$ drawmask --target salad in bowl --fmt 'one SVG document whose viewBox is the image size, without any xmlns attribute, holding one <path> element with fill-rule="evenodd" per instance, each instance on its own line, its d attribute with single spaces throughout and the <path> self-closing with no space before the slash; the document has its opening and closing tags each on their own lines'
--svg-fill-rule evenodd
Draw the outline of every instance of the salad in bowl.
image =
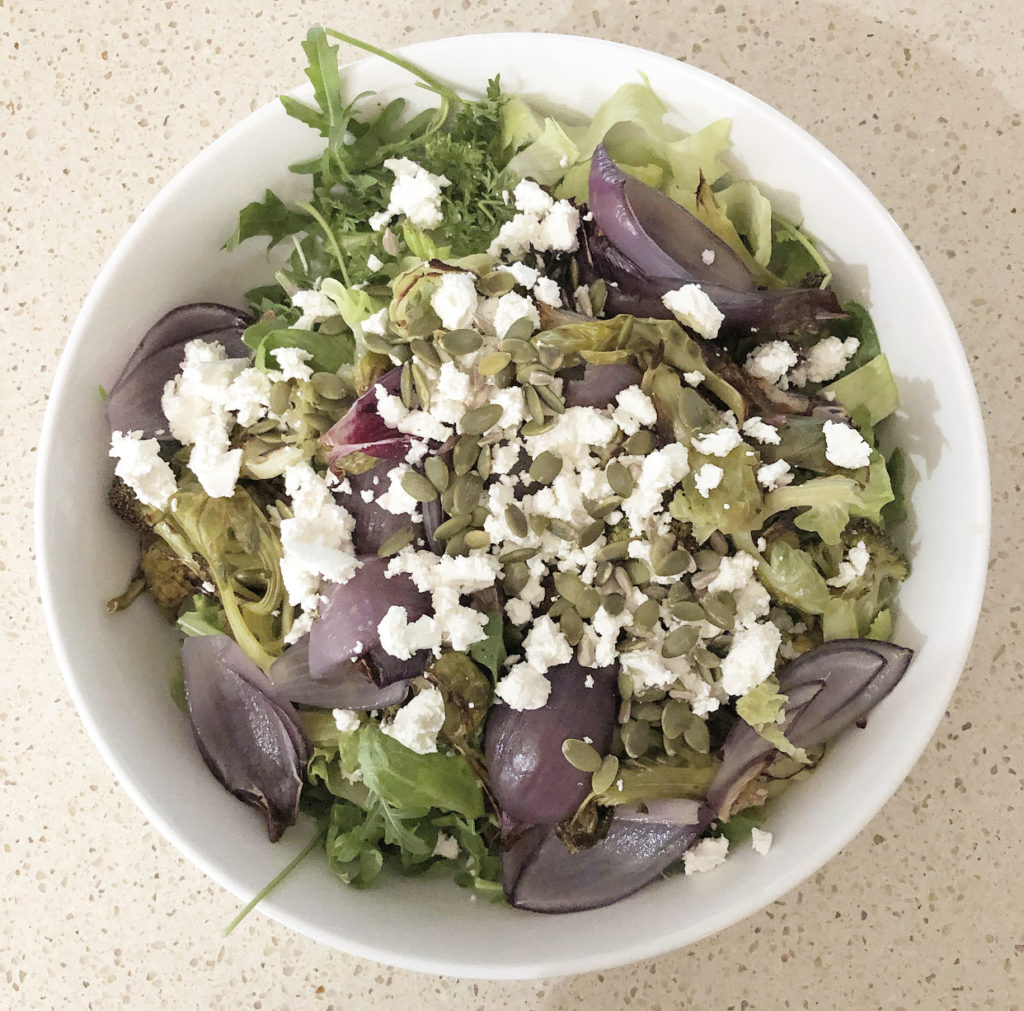
<svg viewBox="0 0 1024 1011">
<path fill-rule="evenodd" d="M 830 741 L 866 716 L 904 676 L 914 652 L 892 641 L 894 601 L 909 565 L 892 533 L 903 517 L 900 450 L 884 452 L 875 431 L 898 407 L 896 382 L 867 310 L 832 290 L 830 264 L 811 237 L 755 184 L 729 170 L 727 120 L 684 133 L 646 80 L 627 81 L 585 121 L 542 113 L 492 79 L 481 97 L 468 100 L 423 69 L 380 52 L 426 86 L 437 104 L 411 115 L 402 100 L 350 93 L 330 32 L 314 28 L 304 44 L 315 103 L 283 98 L 288 114 L 323 137 L 322 152 L 292 168 L 307 190 L 298 200 L 272 192 L 242 208 L 227 248 L 264 241 L 274 264 L 272 281 L 248 291 L 244 305 L 186 302 L 152 323 L 105 398 L 115 468 L 109 503 L 139 533 L 139 565 L 128 589 L 108 605 L 120 612 L 145 590 L 184 636 L 174 690 L 204 762 L 226 789 L 261 812 L 273 842 L 305 813 L 314 819 L 330 870 L 350 886 L 372 886 L 386 865 L 406 875 L 446 875 L 475 892 L 538 913 L 576 912 L 615 903 L 669 873 L 697 874 L 715 868 L 740 844 L 768 853 L 774 798 L 815 771 Z"/>
</svg>

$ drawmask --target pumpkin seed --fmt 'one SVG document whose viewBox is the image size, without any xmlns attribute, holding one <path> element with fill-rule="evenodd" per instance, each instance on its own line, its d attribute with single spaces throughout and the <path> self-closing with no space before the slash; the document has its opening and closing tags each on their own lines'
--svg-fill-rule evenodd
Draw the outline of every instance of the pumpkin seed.
<svg viewBox="0 0 1024 1011">
<path fill-rule="evenodd" d="M 621 500 L 617 497 L 603 499 L 599 501 L 585 500 L 584 505 L 589 515 L 595 519 L 603 519 L 616 509 L 621 505 Z"/>
<path fill-rule="evenodd" d="M 702 607 L 695 602 L 685 600 L 670 604 L 670 613 L 676 618 L 683 621 L 698 622 L 705 620 L 705 615 Z"/>
<path fill-rule="evenodd" d="M 534 345 L 528 340 L 513 336 L 506 336 L 499 344 L 499 349 L 509 354 L 512 361 L 518 365 L 527 365 L 538 361 L 538 352 Z"/>
<path fill-rule="evenodd" d="M 650 582 L 651 574 L 647 563 L 639 559 L 628 559 L 623 562 L 623 568 L 632 584 L 638 587 L 642 587 Z"/>
<path fill-rule="evenodd" d="M 433 456 L 427 458 L 424 462 L 424 467 L 425 475 L 439 492 L 446 490 L 450 482 L 450 473 L 444 462 L 440 457 Z"/>
<path fill-rule="evenodd" d="M 453 449 L 452 462 L 456 475 L 461 476 L 467 474 L 475 465 L 479 455 L 480 447 L 477 439 L 469 436 L 462 436 L 456 442 Z"/>
<path fill-rule="evenodd" d="M 312 385 L 317 394 L 327 400 L 335 401 L 344 399 L 347 392 L 345 384 L 338 375 L 328 372 L 316 372 L 311 378 Z"/>
<path fill-rule="evenodd" d="M 650 632 L 658 621 L 660 616 L 660 608 L 658 602 L 648 599 L 637 608 L 633 615 L 633 623 L 636 631 L 645 634 Z"/>
<path fill-rule="evenodd" d="M 599 794 L 607 792 L 612 786 L 619 773 L 619 760 L 613 755 L 607 755 L 603 760 L 600 768 L 592 777 L 591 787 L 593 792 Z"/>
<path fill-rule="evenodd" d="M 529 316 L 524 316 L 514 322 L 508 327 L 503 335 L 504 338 L 518 339 L 523 340 L 528 342 L 534 331 L 534 326 L 532 321 Z"/>
<path fill-rule="evenodd" d="M 415 536 L 415 531 L 411 526 L 407 526 L 391 534 L 381 545 L 378 550 L 377 555 L 382 558 L 388 557 L 397 553 L 403 548 L 412 542 Z"/>
<path fill-rule="evenodd" d="M 524 398 L 527 410 L 534 422 L 541 423 L 545 420 L 544 406 L 535 387 L 531 385 L 524 385 L 523 390 Z"/>
<path fill-rule="evenodd" d="M 724 592 L 708 595 L 702 599 L 701 604 L 708 621 L 719 628 L 728 629 L 732 627 L 734 621 L 736 609 L 735 601 L 731 594 Z"/>
<path fill-rule="evenodd" d="M 709 671 L 720 666 L 721 662 L 720 658 L 703 646 L 697 646 L 693 651 L 693 659 L 703 668 Z"/>
<path fill-rule="evenodd" d="M 660 576 L 672 576 L 679 575 L 688 570 L 693 561 L 689 552 L 684 549 L 677 549 L 667 553 L 654 565 L 655 573 Z"/>
<path fill-rule="evenodd" d="M 491 473 L 492 461 L 491 449 L 487 446 L 482 446 L 478 457 L 476 469 L 482 480 L 486 481 L 489 477 Z"/>
<path fill-rule="evenodd" d="M 576 608 L 581 617 L 588 620 L 592 619 L 596 614 L 601 604 L 601 598 L 599 593 L 592 587 L 585 587 L 583 591 L 580 593 L 576 602 Z"/>
<path fill-rule="evenodd" d="M 483 343 L 483 338 L 473 330 L 465 329 L 448 331 L 439 339 L 442 345 L 452 356 L 457 357 L 479 350 Z"/>
<path fill-rule="evenodd" d="M 709 731 L 706 724 L 699 716 L 693 715 L 684 728 L 683 735 L 684 740 L 689 747 L 701 754 L 709 753 L 710 743 Z"/>
<path fill-rule="evenodd" d="M 610 578 L 614 567 L 611 561 L 600 562 L 596 567 L 594 579 L 595 585 L 603 586 Z"/>
<path fill-rule="evenodd" d="M 729 553 L 730 549 L 729 543 L 723 534 L 719 531 L 715 529 L 710 536 L 708 541 L 709 545 L 714 551 L 723 556 Z"/>
<path fill-rule="evenodd" d="M 532 419 L 523 424 L 520 430 L 521 434 L 526 437 L 533 437 L 544 433 L 553 428 L 556 422 L 554 417 L 547 417 L 540 421 Z"/>
<path fill-rule="evenodd" d="M 414 362 L 410 365 L 412 373 L 414 385 L 421 409 L 425 411 L 429 411 L 431 402 L 431 389 L 426 374 L 419 365 Z"/>
<path fill-rule="evenodd" d="M 463 416 L 459 424 L 460 432 L 467 435 L 482 435 L 495 425 L 500 419 L 504 409 L 499 404 L 488 404 L 469 411 Z"/>
<path fill-rule="evenodd" d="M 665 637 L 662 647 L 662 656 L 670 659 L 688 653 L 697 643 L 699 636 L 699 628 L 695 625 L 683 625 L 674 629 Z"/>
<path fill-rule="evenodd" d="M 650 454 L 653 448 L 653 436 L 651 432 L 647 430 L 642 430 L 635 433 L 624 441 L 623 446 L 623 451 L 629 455 L 644 456 Z"/>
<path fill-rule="evenodd" d="M 559 620 L 560 630 L 572 647 L 578 645 L 584 635 L 584 627 L 582 619 L 576 610 L 568 606 L 561 615 Z"/>
<path fill-rule="evenodd" d="M 469 517 L 464 515 L 459 515 L 451 517 L 438 525 L 435 531 L 435 537 L 440 540 L 447 540 L 468 527 L 470 523 Z"/>
<path fill-rule="evenodd" d="M 554 372 L 556 372 L 561 369 L 563 362 L 563 355 L 556 347 L 549 345 L 538 345 L 538 352 L 540 363 L 546 368 Z M 538 341 L 540 340 L 540 336 L 538 336 Z"/>
<path fill-rule="evenodd" d="M 402 487 L 415 501 L 423 503 L 430 502 L 437 498 L 438 490 L 428 478 L 416 471 L 409 471 L 404 474 L 401 480 Z"/>
<path fill-rule="evenodd" d="M 485 548 L 490 546 L 490 537 L 488 533 L 479 529 L 472 529 L 466 531 L 464 535 L 466 545 L 471 549 L 476 549 Z"/>
<path fill-rule="evenodd" d="M 603 520 L 596 520 L 592 523 L 587 525 L 580 533 L 578 540 L 580 547 L 588 547 L 592 544 L 603 534 L 605 525 Z"/>
<path fill-rule="evenodd" d="M 285 381 L 280 381 L 275 383 L 271 389 L 269 399 L 270 410 L 277 415 L 282 415 L 288 410 L 291 400 L 291 384 Z"/>
<path fill-rule="evenodd" d="M 420 360 L 434 367 L 440 366 L 440 359 L 436 351 L 433 346 L 421 338 L 413 338 L 410 342 L 409 347 L 415 357 Z"/>
<path fill-rule="evenodd" d="M 506 506 L 504 514 L 505 521 L 513 535 L 518 538 L 525 538 L 529 531 L 529 526 L 525 515 L 518 505 L 511 503 Z"/>
<path fill-rule="evenodd" d="M 656 723 L 660 723 L 663 707 L 660 701 L 644 701 L 634 706 L 632 713 L 634 719 L 641 720 L 650 724 Z"/>
<path fill-rule="evenodd" d="M 515 285 L 515 278 L 509 271 L 493 270 L 480 277 L 476 283 L 477 291 L 486 297 L 499 297 L 512 291 Z"/>
<path fill-rule="evenodd" d="M 511 356 L 506 352 L 502 351 L 496 351 L 485 354 L 480 360 L 477 366 L 477 370 L 480 375 L 487 377 L 491 377 L 495 376 L 499 373 L 508 365 L 511 360 Z"/>
<path fill-rule="evenodd" d="M 370 333 L 364 331 L 363 336 L 364 343 L 368 350 L 377 354 L 388 355 L 392 352 L 392 343 L 388 338 L 382 335 Z"/>
<path fill-rule="evenodd" d="M 400 399 L 407 410 L 412 410 L 415 403 L 415 392 L 414 381 L 412 372 L 411 363 L 407 362 L 401 366 L 400 379 Z"/>
<path fill-rule="evenodd" d="M 483 482 L 479 475 L 472 472 L 457 478 L 452 487 L 453 491 L 453 511 L 458 514 L 471 512 L 479 503 L 483 490 Z"/>
<path fill-rule="evenodd" d="M 392 359 L 396 360 L 399 365 L 412 360 L 412 354 L 408 346 L 409 345 L 396 343 L 390 346 L 387 353 Z"/>
<path fill-rule="evenodd" d="M 668 599 L 671 604 L 683 601 L 688 601 L 693 599 L 692 591 L 687 582 L 681 581 L 677 581 L 670 586 L 669 591 Z"/>
<path fill-rule="evenodd" d="M 605 595 L 602 599 L 602 606 L 607 613 L 612 616 L 618 616 L 624 610 L 625 604 L 625 597 L 619 593 L 613 592 Z"/>
<path fill-rule="evenodd" d="M 628 553 L 628 541 L 614 541 L 607 544 L 596 553 L 595 558 L 596 562 L 614 561 L 618 561 L 626 558 Z"/>
<path fill-rule="evenodd" d="M 688 706 L 678 699 L 670 699 L 665 705 L 662 711 L 661 727 L 666 738 L 673 739 L 680 738 L 693 715 Z"/>
<path fill-rule="evenodd" d="M 563 598 L 559 598 L 552 603 L 548 609 L 547 615 L 553 619 L 557 619 L 568 610 L 571 609 L 571 603 Z"/>
<path fill-rule="evenodd" d="M 469 553 L 466 542 L 466 531 L 464 530 L 451 537 L 446 545 L 444 554 L 451 556 L 463 556 Z"/>
<path fill-rule="evenodd" d="M 548 517 L 540 514 L 530 514 L 529 521 L 530 530 L 538 537 L 543 535 L 548 529 L 550 521 Z"/>
<path fill-rule="evenodd" d="M 566 408 L 563 400 L 550 386 L 537 384 L 536 389 L 537 393 L 540 398 L 551 410 L 560 415 L 565 413 Z"/>
<path fill-rule="evenodd" d="M 510 363 L 493 376 L 492 381 L 496 388 L 501 389 L 509 388 L 513 383 L 515 379 L 515 372 L 510 359 Z"/>
<path fill-rule="evenodd" d="M 479 505 L 472 510 L 470 514 L 472 525 L 482 529 L 489 515 L 489 511 L 487 507 L 483 505 Z"/>
<path fill-rule="evenodd" d="M 628 498 L 633 492 L 634 484 L 632 476 L 627 468 L 620 461 L 612 461 L 606 469 L 606 476 L 613 491 L 623 499 Z"/>
<path fill-rule="evenodd" d="M 502 554 L 499 558 L 499 563 L 504 565 L 509 563 L 524 562 L 535 556 L 539 551 L 540 547 L 527 547 L 525 548 L 517 548 Z"/>
<path fill-rule="evenodd" d="M 580 771 L 591 773 L 595 773 L 599 771 L 602 765 L 602 758 L 593 746 L 580 739 L 570 738 L 563 741 L 561 748 L 563 756 L 569 764 Z"/>
<path fill-rule="evenodd" d="M 511 597 L 518 596 L 526 586 L 530 577 L 529 570 L 524 562 L 513 562 L 505 566 L 503 584 L 506 594 Z"/>
<path fill-rule="evenodd" d="M 535 458 L 529 469 L 529 475 L 532 480 L 543 485 L 549 485 L 561 472 L 563 465 L 563 459 L 555 453 L 550 451 L 545 451 Z"/>
<path fill-rule="evenodd" d="M 559 538 L 566 541 L 570 541 L 575 539 L 575 531 L 568 523 L 556 518 L 550 518 L 548 528 L 550 532 Z"/>
<path fill-rule="evenodd" d="M 702 549 L 694 556 L 696 564 L 701 570 L 710 571 L 716 570 L 720 564 L 721 560 L 721 556 L 714 552 L 708 549 Z"/>
</svg>

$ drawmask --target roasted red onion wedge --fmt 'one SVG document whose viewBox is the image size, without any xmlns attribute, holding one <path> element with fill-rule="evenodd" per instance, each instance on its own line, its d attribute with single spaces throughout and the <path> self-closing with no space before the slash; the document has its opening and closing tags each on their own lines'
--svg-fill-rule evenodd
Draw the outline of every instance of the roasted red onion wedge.
<svg viewBox="0 0 1024 1011">
<path fill-rule="evenodd" d="M 230 307 L 214 303 L 194 303 L 177 307 L 165 315 L 146 333 L 128 361 L 108 395 L 105 410 L 111 431 L 141 431 L 144 438 L 171 439 L 161 405 L 163 388 L 180 370 L 186 344 L 193 339 L 220 342 L 230 358 L 248 358 L 252 353 L 242 340 L 242 333 L 253 320 L 248 315 Z"/>
<path fill-rule="evenodd" d="M 420 592 L 409 577 L 403 574 L 387 577 L 388 560 L 364 555 L 354 575 L 345 584 L 332 584 L 324 590 L 325 600 L 309 633 L 309 670 L 314 678 L 329 678 L 337 676 L 354 661 L 367 657 L 375 681 L 382 687 L 423 673 L 425 658 L 420 652 L 405 659 L 395 658 L 380 647 L 379 624 L 393 605 L 405 608 L 407 621 L 411 623 L 430 611 L 430 596 Z"/>
<path fill-rule="evenodd" d="M 895 687 L 904 674 L 913 656 L 913 650 L 886 642 L 861 639 L 844 639 L 826 642 L 808 651 L 790 663 L 779 675 L 780 688 L 788 697 L 783 733 L 797 748 L 809 749 L 825 743 L 862 718 Z M 708 790 L 707 803 L 717 816 L 727 816 L 733 801 L 746 784 L 770 762 L 776 749 L 744 722 L 737 721 L 723 744 L 723 762 Z"/>
<path fill-rule="evenodd" d="M 757 283 L 744 263 L 729 246 L 689 211 L 661 192 L 622 172 L 611 158 L 603 144 L 599 144 L 593 154 L 589 178 L 589 207 L 599 228 L 622 253 L 639 266 L 645 275 L 679 279 L 675 287 L 687 282 L 707 282 L 738 290 L 754 290 Z M 707 264 L 703 254 L 709 250 L 714 254 Z"/>
<path fill-rule="evenodd" d="M 562 742 L 570 738 L 590 738 L 599 754 L 604 755 L 610 746 L 614 727 L 617 701 L 615 668 L 592 670 L 581 667 L 575 659 L 568 663 L 549 669 L 546 675 L 551 683 L 551 693 L 545 706 L 540 709 L 517 711 L 504 704 L 495 705 L 489 714 L 485 739 L 485 748 L 492 790 L 499 807 L 507 816 L 528 824 L 553 824 L 567 818 L 587 796 L 591 776 L 572 767 L 562 754 Z M 593 677 L 593 687 L 586 688 L 588 674 Z"/>
<path fill-rule="evenodd" d="M 389 395 L 397 395 L 400 389 L 401 369 L 395 368 L 386 373 L 354 402 L 345 415 L 322 436 L 320 441 L 328 450 L 327 463 L 333 468 L 339 459 L 355 451 L 380 459 L 404 460 L 412 443 L 412 438 L 389 427 L 377 412 L 378 399 L 377 386 L 382 387 Z"/>
<path fill-rule="evenodd" d="M 186 638 L 182 648 L 185 692 L 193 733 L 201 755 L 215 777 L 235 796 L 264 813 L 270 840 L 275 842 L 287 827 L 296 822 L 301 788 L 301 770 L 309 756 L 308 745 L 289 705 L 277 699 L 267 678 L 229 636 L 217 635 Z"/>
<path fill-rule="evenodd" d="M 396 461 L 383 461 L 376 466 L 362 473 L 346 475 L 349 491 L 335 491 L 336 501 L 346 508 L 355 521 L 353 533 L 353 545 L 358 555 L 375 555 L 387 539 L 402 528 L 412 525 L 415 533 L 422 533 L 421 524 L 411 524 L 409 516 L 392 513 L 379 504 L 377 499 L 388 491 L 392 470 L 398 465 Z M 368 502 L 364 495 L 373 495 Z"/>
<path fill-rule="evenodd" d="M 606 408 L 613 404 L 618 394 L 633 385 L 639 385 L 642 379 L 642 372 L 636 367 L 629 364 L 610 364 L 604 365 L 586 364 L 580 378 L 566 381 L 564 401 L 566 407 Z"/>
</svg>

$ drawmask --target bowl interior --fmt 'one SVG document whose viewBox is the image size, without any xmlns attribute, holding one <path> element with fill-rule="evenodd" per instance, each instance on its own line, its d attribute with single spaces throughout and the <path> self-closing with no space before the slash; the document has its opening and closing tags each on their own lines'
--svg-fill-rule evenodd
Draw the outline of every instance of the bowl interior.
<svg viewBox="0 0 1024 1011">
<path fill-rule="evenodd" d="M 877 201 L 833 155 L 779 113 L 729 84 L 674 60 L 613 43 L 551 35 L 509 34 L 448 39 L 409 47 L 406 54 L 440 76 L 477 93 L 499 71 L 506 91 L 542 96 L 588 113 L 619 85 L 644 72 L 684 128 L 730 116 L 737 163 L 803 217 L 835 262 L 838 288 L 868 304 L 899 381 L 902 403 L 896 439 L 908 453 L 913 479 L 908 537 L 914 568 L 901 593 L 896 638 L 919 652 L 910 672 L 862 731 L 846 735 L 813 778 L 788 794 L 770 819 L 776 842 L 767 858 L 742 848 L 712 874 L 666 880 L 609 909 L 558 917 L 524 913 L 474 899 L 447 882 L 394 878 L 367 892 L 347 889 L 315 858 L 308 859 L 260 909 L 298 930 L 338 948 L 403 967 L 470 977 L 536 977 L 599 969 L 655 955 L 707 935 L 757 910 L 814 872 L 864 826 L 901 782 L 931 736 L 953 691 L 973 635 L 987 563 L 989 508 L 987 461 L 979 408 L 961 346 L 939 295 L 907 239 Z M 234 893 L 248 900 L 302 847 L 312 828 L 300 825 L 274 847 L 266 841 L 259 816 L 232 799 L 208 774 L 166 689 L 175 656 L 175 634 L 144 600 L 127 615 L 106 616 L 103 602 L 120 591 L 134 567 L 134 538 L 106 508 L 108 434 L 97 389 L 111 384 L 142 332 L 174 304 L 205 299 L 240 304 L 243 292 L 269 275 L 266 253 L 255 240 L 229 256 L 219 248 L 234 228 L 237 209 L 269 188 L 290 192 L 297 185 L 286 166 L 317 150 L 317 138 L 274 103 L 247 118 L 188 165 L 142 214 L 98 278 L 69 339 L 53 390 L 42 439 L 37 490 L 37 538 L 43 601 L 62 672 L 91 736 L 122 783 L 158 828 L 187 856 Z M 349 68 L 349 89 L 416 96 L 408 76 L 377 59 Z M 69 432 L 83 465 L 67 466 Z"/>
</svg>

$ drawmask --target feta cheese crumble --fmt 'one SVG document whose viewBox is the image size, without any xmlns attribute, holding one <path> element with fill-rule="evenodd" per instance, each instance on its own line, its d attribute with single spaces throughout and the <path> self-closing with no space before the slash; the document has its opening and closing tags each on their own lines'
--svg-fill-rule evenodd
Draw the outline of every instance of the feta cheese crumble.
<svg viewBox="0 0 1024 1011">
<path fill-rule="evenodd" d="M 762 344 L 748 354 L 744 366 L 745 371 L 753 377 L 763 379 L 774 384 L 779 383 L 790 369 L 797 364 L 798 356 L 791 344 L 782 340 L 774 340 Z"/>
<path fill-rule="evenodd" d="M 840 467 L 848 469 L 858 469 L 869 465 L 870 461 L 871 448 L 856 429 L 842 422 L 826 421 L 823 427 L 826 444 L 825 456 L 828 461 Z"/>
<path fill-rule="evenodd" d="M 772 833 L 753 826 L 751 833 L 751 842 L 753 850 L 760 855 L 767 855 L 771 847 L 773 839 Z"/>
<path fill-rule="evenodd" d="M 836 576 L 826 580 L 827 585 L 839 588 L 847 586 L 863 575 L 870 560 L 870 554 L 862 539 L 849 549 L 845 559 L 840 562 Z"/>
<path fill-rule="evenodd" d="M 781 443 L 781 435 L 776 427 L 765 422 L 757 415 L 746 420 L 742 427 L 743 433 L 761 444 L 772 445 L 777 445 Z"/>
<path fill-rule="evenodd" d="M 443 272 L 438 288 L 431 297 L 431 306 L 438 316 L 444 329 L 449 330 L 462 329 L 470 325 L 477 308 L 478 299 L 473 275 L 465 272 Z"/>
<path fill-rule="evenodd" d="M 703 289 L 698 284 L 687 284 L 662 296 L 662 302 L 682 324 L 691 328 L 707 339 L 712 340 L 717 338 L 721 324 L 724 320 L 724 316 Z"/>
<path fill-rule="evenodd" d="M 159 455 L 159 442 L 155 439 L 142 439 L 142 433 L 137 431 L 126 434 L 116 430 L 112 435 L 109 456 L 118 460 L 114 474 L 128 485 L 142 504 L 165 510 L 177 489 L 175 478 L 171 467 Z"/>
<path fill-rule="evenodd" d="M 711 491 L 718 487 L 724 475 L 724 469 L 714 464 L 705 463 L 695 473 L 694 477 L 697 491 L 703 498 L 708 498 Z"/>
<path fill-rule="evenodd" d="M 415 753 L 422 755 L 437 752 L 437 736 L 444 724 L 445 712 L 443 694 L 437 689 L 432 687 L 420 692 L 400 708 L 391 722 L 381 724 L 381 731 L 391 737 Z"/>
<path fill-rule="evenodd" d="M 702 838 L 684 854 L 684 871 L 686 875 L 706 872 L 712 870 L 725 862 L 729 847 L 729 842 L 726 836 Z"/>
<path fill-rule="evenodd" d="M 756 477 L 758 483 L 768 491 L 772 491 L 791 483 L 793 479 L 790 464 L 784 460 L 779 460 L 774 463 L 763 465 L 758 469 Z"/>
<path fill-rule="evenodd" d="M 742 437 L 736 429 L 725 427 L 709 434 L 692 438 L 691 443 L 696 451 L 703 455 L 724 458 L 734 449 L 743 443 Z"/>
<path fill-rule="evenodd" d="M 369 224 L 373 231 L 378 231 L 396 216 L 403 215 L 415 226 L 425 229 L 436 228 L 444 220 L 441 209 L 442 189 L 451 183 L 444 175 L 434 175 L 407 157 L 386 159 L 382 165 L 393 173 L 395 177 L 386 209 L 370 217 Z"/>
</svg>

